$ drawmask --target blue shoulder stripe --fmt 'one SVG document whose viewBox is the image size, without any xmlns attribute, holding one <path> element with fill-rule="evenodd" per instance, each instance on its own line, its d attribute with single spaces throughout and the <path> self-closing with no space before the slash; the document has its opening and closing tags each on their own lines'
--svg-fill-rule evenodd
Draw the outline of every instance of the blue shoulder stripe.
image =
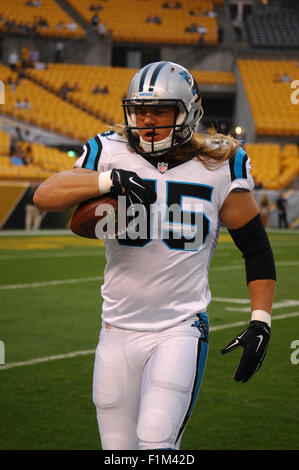
<svg viewBox="0 0 299 470">
<path fill-rule="evenodd" d="M 230 159 L 229 163 L 231 175 L 231 180 L 242 178 L 247 178 L 246 163 L 247 159 L 248 159 L 247 155 L 245 151 L 241 146 L 234 157 Z"/>
<path fill-rule="evenodd" d="M 101 153 L 102 149 L 102 145 L 101 141 L 98 136 L 96 136 L 88 141 L 86 145 L 87 147 L 87 153 L 84 160 L 82 167 L 91 170 L 97 171 L 98 163 Z"/>
</svg>

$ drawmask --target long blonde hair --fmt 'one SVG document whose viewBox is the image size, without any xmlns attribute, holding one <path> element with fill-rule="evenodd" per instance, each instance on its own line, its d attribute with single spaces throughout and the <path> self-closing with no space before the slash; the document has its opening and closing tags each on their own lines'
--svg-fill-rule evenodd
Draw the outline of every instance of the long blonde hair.
<svg viewBox="0 0 299 470">
<path fill-rule="evenodd" d="M 238 149 L 241 145 L 240 142 L 229 135 L 225 135 L 220 133 L 216 133 L 212 135 L 208 134 L 194 133 L 190 141 L 183 145 L 179 145 L 168 152 L 165 156 L 167 156 L 167 160 L 172 159 L 187 161 L 196 157 L 207 169 L 215 169 L 221 165 L 226 160 L 234 157 Z M 115 125 L 109 128 L 120 135 L 128 136 L 124 125 L 120 124 Z"/>
</svg>

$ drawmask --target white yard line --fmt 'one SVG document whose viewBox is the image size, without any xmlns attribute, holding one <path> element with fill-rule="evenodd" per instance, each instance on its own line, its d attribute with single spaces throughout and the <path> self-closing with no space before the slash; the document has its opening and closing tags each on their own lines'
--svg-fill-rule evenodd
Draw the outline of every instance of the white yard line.
<svg viewBox="0 0 299 470">
<path fill-rule="evenodd" d="M 61 280 L 57 280 L 40 282 L 27 283 L 19 284 L 4 285 L 0 286 L 0 290 L 18 289 L 29 288 L 45 287 L 52 286 L 68 284 L 72 284 L 86 282 L 103 280 L 103 276 L 93 276 L 95 277 L 77 278 Z"/>
<path fill-rule="evenodd" d="M 71 358 L 79 356 L 94 354 L 95 350 L 87 350 L 85 351 L 77 351 L 69 353 L 46 357 L 38 358 L 26 361 L 12 363 L 1 366 L 0 367 L 0 371 L 2 370 L 9 369 L 17 367 L 28 366 L 46 362 L 63 359 Z"/>
<path fill-rule="evenodd" d="M 216 331 L 225 329 L 232 328 L 237 326 L 248 325 L 249 321 L 247 320 L 245 321 L 236 322 L 224 325 L 220 325 L 213 327 L 210 328 L 210 331 Z M 299 316 L 299 312 L 291 312 L 293 313 L 277 315 L 272 315 L 272 321 L 277 320 L 285 319 Z"/>
<path fill-rule="evenodd" d="M 19 362 L 12 363 L 4 365 L 0 365 L 0 371 L 24 366 L 29 366 L 42 363 L 51 361 L 71 358 L 79 356 L 90 355 L 95 353 L 95 350 L 86 350 L 84 351 L 77 351 L 69 353 L 52 356 L 45 357 L 33 359 L 27 361 Z M 243 321 L 210 327 L 210 331 L 217 331 L 232 328 L 239 326 L 248 325 L 248 319 L 247 321 Z M 299 312 L 293 312 L 293 313 L 277 315 L 276 316 L 272 316 L 272 320 L 280 320 L 299 316 Z"/>
<path fill-rule="evenodd" d="M 27 254 L 5 255 L 0 255 L 0 261 L 5 260 L 33 259 L 52 258 L 83 257 L 105 256 L 105 254 L 102 249 L 97 251 L 72 252 L 58 253 L 41 253 Z"/>
<path fill-rule="evenodd" d="M 245 267 L 244 264 L 232 264 L 234 265 L 229 265 L 213 267 L 210 267 L 210 270 L 217 271 L 226 271 L 238 269 L 244 269 L 245 271 Z M 299 266 L 299 261 L 279 261 L 275 262 L 275 264 L 277 267 L 284 267 L 295 266 Z"/>
<path fill-rule="evenodd" d="M 249 304 L 251 300 L 247 299 L 230 298 L 222 297 L 212 297 L 212 302 L 219 302 L 230 303 L 245 304 Z"/>
<path fill-rule="evenodd" d="M 25 288 L 30 288 L 43 287 L 64 284 L 69 284 L 99 280 L 103 280 L 103 276 L 98 277 L 93 277 L 79 278 L 60 280 L 47 281 L 41 282 L 37 282 L 18 284 L 4 285 L 0 285 L 0 290 L 12 289 Z M 209 269 L 218 271 L 225 270 L 238 269 L 242 269 L 245 267 L 242 265 L 231 265 L 227 266 L 222 266 Z M 276 266 L 299 266 L 299 261 L 283 261 L 281 262 L 277 262 Z M 249 303 L 243 299 L 231 299 L 231 302 L 244 303 Z M 217 301 L 215 298 L 212 300 Z"/>
<path fill-rule="evenodd" d="M 298 306 L 299 305 L 299 301 L 295 300 L 284 300 L 286 301 L 277 302 L 273 303 L 272 308 L 272 309 L 276 309 L 290 307 Z M 243 308 L 237 307 L 225 307 L 225 310 L 229 311 L 248 312 L 250 311 L 250 307 L 241 307 Z M 234 303 L 238 303 L 237 301 Z"/>
</svg>

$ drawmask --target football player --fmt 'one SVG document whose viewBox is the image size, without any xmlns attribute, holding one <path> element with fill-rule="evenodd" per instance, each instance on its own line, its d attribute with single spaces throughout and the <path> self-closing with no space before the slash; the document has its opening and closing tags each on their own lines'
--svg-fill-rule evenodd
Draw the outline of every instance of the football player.
<svg viewBox="0 0 299 470">
<path fill-rule="evenodd" d="M 35 193 L 35 205 L 46 211 L 63 210 L 102 194 L 125 195 L 129 204 L 146 207 L 146 236 L 139 236 L 137 225 L 123 237 L 105 240 L 107 262 L 101 292 L 103 298 L 101 331 L 95 358 L 93 385 L 93 400 L 95 404 L 103 449 L 179 449 L 182 436 L 196 402 L 206 365 L 209 339 L 209 324 L 207 311 L 211 298 L 208 281 L 209 264 L 217 242 L 221 222 L 225 225 L 244 258 L 252 312 L 248 327 L 222 350 L 223 355 L 241 346 L 243 351 L 234 377 L 236 381 L 247 382 L 262 364 L 270 337 L 272 304 L 276 277 L 272 250 L 251 191 L 254 185 L 250 172 L 250 160 L 238 141 L 223 135 L 207 136 L 196 133 L 203 111 L 199 87 L 190 72 L 178 64 L 164 61 L 150 64 L 138 71 L 130 82 L 127 97 L 123 102 L 125 125 L 102 135 L 97 135 L 87 142 L 74 170 L 59 173 L 46 180 Z"/>
</svg>

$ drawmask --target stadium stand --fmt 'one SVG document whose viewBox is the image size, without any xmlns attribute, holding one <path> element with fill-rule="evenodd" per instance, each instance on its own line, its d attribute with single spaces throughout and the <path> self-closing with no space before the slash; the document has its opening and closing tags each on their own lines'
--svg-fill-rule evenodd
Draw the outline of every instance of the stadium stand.
<svg viewBox="0 0 299 470">
<path fill-rule="evenodd" d="M 256 128 L 257 135 L 280 136 L 298 136 L 299 131 L 298 116 L 298 110 L 290 99 L 291 92 L 290 83 L 299 76 L 299 70 L 298 63 L 293 60 L 287 60 L 239 59 L 237 63 Z"/>
<path fill-rule="evenodd" d="M 281 49 L 299 49 L 298 15 L 295 9 L 278 9 L 269 8 L 259 11 L 253 11 L 251 15 L 247 18 L 246 27 L 249 40 L 252 46 L 256 48 Z"/>
<path fill-rule="evenodd" d="M 94 24 L 98 26 L 104 23 L 106 32 L 110 31 L 114 41 L 119 42 L 144 43 L 172 44 L 177 45 L 183 44 L 188 45 L 197 44 L 203 31 L 205 45 L 218 45 L 218 30 L 217 19 L 213 14 L 215 3 L 211 0 L 186 0 L 179 2 L 172 1 L 154 0 L 145 2 L 136 0 L 126 0 L 125 9 L 126 21 L 120 13 L 120 3 L 116 0 L 100 3 L 100 10 L 90 9 L 90 0 L 83 0 L 79 2 L 75 0 L 67 0 L 85 20 L 90 25 Z M 98 20 L 92 23 L 95 16 Z M 166 3 L 169 7 L 163 7 Z"/>
<path fill-rule="evenodd" d="M 277 144 L 246 144 L 245 149 L 250 157 L 252 166 L 252 175 L 255 181 L 261 182 L 263 186 L 271 189 L 271 184 L 274 179 L 275 183 L 279 175 L 280 167 L 280 146 Z"/>
<path fill-rule="evenodd" d="M 66 93 L 66 99 L 70 102 L 86 110 L 94 115 L 99 117 L 107 123 L 112 124 L 118 123 L 123 121 L 123 112 L 120 103 L 127 90 L 127 85 L 137 69 L 120 68 L 122 67 L 89 66 L 74 64 L 48 64 L 47 70 L 43 70 L 27 69 L 26 74 L 37 83 L 45 87 L 59 95 L 63 86 L 67 84 L 71 90 Z M 233 85 L 235 81 L 233 72 L 203 71 L 191 71 L 200 84 L 216 84 Z"/>
<path fill-rule="evenodd" d="M 10 151 L 10 135 L 0 129 L 0 157 L 9 155 Z"/>
<path fill-rule="evenodd" d="M 93 116 L 65 101 L 60 97 L 27 79 L 22 78 L 16 87 L 13 91 L 7 88 L 5 103 L 1 107 L 1 111 L 5 114 L 14 118 L 51 131 L 76 139 L 80 141 L 84 141 L 96 133 L 106 129 L 107 125 Z M 0 73 L 7 77 L 6 81 L 10 75 L 10 70 L 0 64 Z M 23 103 L 28 99 L 29 109 Z"/>
<path fill-rule="evenodd" d="M 65 170 L 69 170 L 73 168 L 74 160 L 67 155 L 68 154 L 55 148 L 50 148 L 42 144 L 30 143 L 23 141 L 18 141 L 18 148 L 15 153 L 11 153 L 10 148 L 10 135 L 0 129 L 0 180 L 33 181 L 42 181 L 56 172 Z M 18 164 L 13 163 L 13 157 L 20 159 L 25 157 L 27 152 L 31 153 L 29 163 L 23 162 L 23 164 L 18 163 Z"/>
<path fill-rule="evenodd" d="M 32 1 L 20 0 L 1 0 L 0 9 L 0 14 L 1 18 L 0 25 L 0 32 L 5 33 L 27 35 L 34 37 L 38 37 L 75 38 L 84 37 L 85 32 L 79 24 L 72 18 L 53 0 Z"/>
</svg>

